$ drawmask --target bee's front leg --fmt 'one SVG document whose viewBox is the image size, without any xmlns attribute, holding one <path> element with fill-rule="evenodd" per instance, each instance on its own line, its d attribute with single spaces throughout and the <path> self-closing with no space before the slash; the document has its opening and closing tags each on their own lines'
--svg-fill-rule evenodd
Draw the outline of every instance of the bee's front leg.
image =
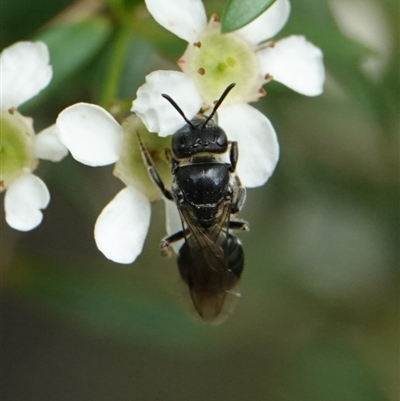
<svg viewBox="0 0 400 401">
<path fill-rule="evenodd" d="M 238 152 L 239 154 L 238 148 L 238 144 L 236 141 L 232 141 L 231 143 L 230 141 L 230 172 L 235 172 L 238 159 Z"/>
<path fill-rule="evenodd" d="M 138 132 L 137 131 L 137 135 L 139 142 L 140 148 L 143 159 L 148 171 L 151 178 L 166 198 L 172 201 L 173 199 L 172 193 L 166 188 L 154 165 L 154 163 L 149 153 Z"/>
</svg>

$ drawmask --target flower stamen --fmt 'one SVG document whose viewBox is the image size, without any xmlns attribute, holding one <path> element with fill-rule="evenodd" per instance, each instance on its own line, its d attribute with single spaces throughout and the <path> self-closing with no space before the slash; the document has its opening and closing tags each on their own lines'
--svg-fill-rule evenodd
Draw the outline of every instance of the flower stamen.
<svg viewBox="0 0 400 401">
<path fill-rule="evenodd" d="M 221 35 L 220 30 L 220 24 L 214 15 L 210 22 L 197 42 L 193 46 L 189 46 L 184 54 L 178 62 L 183 71 L 192 78 L 203 99 L 205 104 L 211 105 L 213 100 L 219 97 L 220 94 L 232 81 L 237 83 L 235 90 L 227 100 L 228 103 L 234 103 L 238 101 L 256 101 L 259 97 L 257 91 L 264 83 L 263 77 L 259 74 L 259 66 L 253 48 L 236 35 L 230 34 Z M 197 45 L 201 42 L 201 46 Z"/>
<path fill-rule="evenodd" d="M 266 82 L 266 83 L 272 81 L 274 79 L 272 75 L 268 73 L 266 74 L 265 74 L 264 78 Z"/>
</svg>

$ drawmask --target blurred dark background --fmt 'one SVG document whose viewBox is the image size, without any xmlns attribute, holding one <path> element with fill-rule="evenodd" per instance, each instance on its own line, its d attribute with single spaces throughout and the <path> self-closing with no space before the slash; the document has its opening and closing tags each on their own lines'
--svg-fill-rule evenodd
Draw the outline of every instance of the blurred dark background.
<svg viewBox="0 0 400 401">
<path fill-rule="evenodd" d="M 268 84 L 268 95 L 256 105 L 273 121 L 281 146 L 281 157 L 275 173 L 265 187 L 250 190 L 241 218 L 250 222 L 251 231 L 240 236 L 246 252 L 246 270 L 240 286 L 242 297 L 233 315 L 222 326 L 210 327 L 190 317 L 174 259 L 164 259 L 158 254 L 159 239 L 165 235 L 163 203 L 153 205 L 151 228 L 142 254 L 133 265 L 118 265 L 104 258 L 94 245 L 93 226 L 101 210 L 123 186 L 108 167 L 94 169 L 77 163 L 69 156 L 60 163 L 42 162 L 37 172 L 48 185 L 52 198 L 41 225 L 29 234 L 9 229 L 1 215 L 1 269 L 2 273 L 1 322 L 1 399 L 5 401 L 123 400 L 164 401 L 196 400 L 325 401 L 382 401 L 399 399 L 399 142 L 399 4 L 393 0 L 345 0 L 292 2 L 291 20 L 277 38 L 301 33 L 324 51 L 327 76 L 324 95 L 316 98 L 303 97 L 276 83 Z M 54 72 L 53 82 L 42 94 L 21 108 L 22 113 L 34 116 L 37 131 L 53 123 L 65 106 L 81 101 L 111 105 L 105 89 L 123 35 L 125 47 L 118 98 L 130 103 L 148 71 L 175 67 L 174 62 L 184 50 L 186 44 L 153 22 L 141 1 L 127 0 L 94 1 L 1 0 L 0 42 L 3 48 L 19 40 L 43 40 L 49 45 Z M 225 1 L 205 1 L 207 12 L 221 14 Z"/>
</svg>

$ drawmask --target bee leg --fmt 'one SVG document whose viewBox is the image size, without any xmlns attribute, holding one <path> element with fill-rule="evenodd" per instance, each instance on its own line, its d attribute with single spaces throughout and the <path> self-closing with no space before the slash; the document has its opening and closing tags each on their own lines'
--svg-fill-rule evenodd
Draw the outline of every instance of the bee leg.
<svg viewBox="0 0 400 401">
<path fill-rule="evenodd" d="M 179 164 L 178 160 L 173 157 L 172 151 L 170 148 L 166 148 L 168 149 L 165 149 L 165 155 L 167 160 L 171 165 L 172 174 L 174 174 L 179 165 Z"/>
<path fill-rule="evenodd" d="M 230 143 L 230 164 L 231 162 L 230 169 L 229 167 L 230 172 L 234 172 L 236 169 L 236 167 L 238 159 L 238 143 L 235 141 L 231 142 Z"/>
<path fill-rule="evenodd" d="M 183 229 L 169 236 L 162 239 L 160 246 L 161 252 L 163 256 L 168 257 L 172 256 L 174 253 L 172 249 L 171 250 L 171 245 L 175 242 L 179 241 L 185 238 L 186 233 Z"/>
<path fill-rule="evenodd" d="M 173 200 L 173 196 L 171 192 L 165 188 L 165 186 L 154 165 L 153 161 L 138 132 L 136 132 L 138 138 L 141 151 L 143 159 L 147 167 L 147 169 L 153 181 L 158 187 L 166 198 L 172 201 Z"/>
<path fill-rule="evenodd" d="M 245 231 L 249 231 L 249 225 L 246 221 L 240 220 L 235 220 L 233 221 L 229 221 L 228 226 L 229 229 Z"/>
<path fill-rule="evenodd" d="M 246 197 L 246 191 L 245 187 L 242 186 L 238 177 L 236 177 L 237 184 L 238 186 L 237 191 L 237 195 L 232 205 L 231 213 L 234 214 L 238 213 L 242 208 L 244 204 Z"/>
</svg>

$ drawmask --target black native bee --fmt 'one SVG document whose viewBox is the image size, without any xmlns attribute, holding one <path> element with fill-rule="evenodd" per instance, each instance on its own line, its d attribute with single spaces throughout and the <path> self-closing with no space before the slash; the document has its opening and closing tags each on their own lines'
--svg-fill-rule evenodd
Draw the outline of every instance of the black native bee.
<svg viewBox="0 0 400 401">
<path fill-rule="evenodd" d="M 237 214 L 242 207 L 246 196 L 246 191 L 235 172 L 238 159 L 238 145 L 235 141 L 229 142 L 226 133 L 212 119 L 221 103 L 235 84 L 230 84 L 217 102 L 209 116 L 199 114 L 191 120 L 187 119 L 183 112 L 173 99 L 166 94 L 162 94 L 182 116 L 187 123 L 172 136 L 172 148 L 170 154 L 173 182 L 171 191 L 166 189 L 147 150 L 139 137 L 142 154 L 150 175 L 165 197 L 176 204 L 182 223 L 183 229 L 161 240 L 161 249 L 165 251 L 175 242 L 183 239 L 184 243 L 179 250 L 177 262 L 181 277 L 188 286 L 195 309 L 204 321 L 212 322 L 219 318 L 227 295 L 239 281 L 244 265 L 244 253 L 240 243 L 230 230 L 248 230 L 248 224 L 240 220 L 231 220 L 231 215 Z M 222 161 L 221 156 L 229 151 L 229 162 Z"/>
</svg>

